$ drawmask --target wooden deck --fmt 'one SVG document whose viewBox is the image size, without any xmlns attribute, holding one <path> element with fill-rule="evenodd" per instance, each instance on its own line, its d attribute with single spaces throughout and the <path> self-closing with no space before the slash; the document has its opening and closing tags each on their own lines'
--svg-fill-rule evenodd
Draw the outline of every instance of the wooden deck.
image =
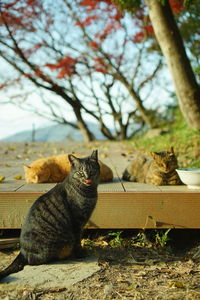
<svg viewBox="0 0 200 300">
<path fill-rule="evenodd" d="M 190 190 L 185 186 L 155 186 L 121 181 L 121 174 L 131 158 L 131 153 L 127 150 L 126 145 L 118 143 L 100 143 L 89 146 L 71 145 L 71 148 L 66 146 L 62 151 L 69 153 L 73 151 L 87 154 L 91 153 L 91 147 L 99 148 L 99 153 L 100 159 L 111 167 L 114 173 L 114 181 L 110 183 L 99 184 L 99 196 L 96 208 L 88 224 L 88 228 L 103 228 L 107 229 L 122 228 L 126 229 L 143 228 L 200 228 L 200 190 Z M 11 149 L 12 145 L 7 145 L 1 143 L 0 148 L 1 159 L 0 164 L 1 171 L 0 176 L 6 176 L 5 180 L 0 185 L 0 229 L 15 229 L 20 228 L 27 210 L 36 198 L 54 186 L 54 184 L 26 184 L 22 168 L 23 164 L 30 164 L 32 160 L 38 158 L 38 153 L 47 156 L 54 154 L 50 150 L 50 146 L 42 144 L 31 145 L 21 144 L 17 145 L 15 149 Z M 22 174 L 22 179 L 18 180 L 14 179 L 17 175 Z M 28 154 L 28 148 L 31 153 Z M 6 146 L 8 150 L 4 150 Z"/>
</svg>

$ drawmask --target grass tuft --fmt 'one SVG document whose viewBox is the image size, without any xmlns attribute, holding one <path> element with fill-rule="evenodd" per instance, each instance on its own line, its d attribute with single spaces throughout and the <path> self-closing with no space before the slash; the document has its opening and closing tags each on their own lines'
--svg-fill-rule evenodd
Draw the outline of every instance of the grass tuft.
<svg viewBox="0 0 200 300">
<path fill-rule="evenodd" d="M 175 121 L 169 123 L 164 127 L 169 131 L 166 133 L 152 138 L 148 138 L 144 135 L 135 137 L 132 140 L 128 141 L 129 145 L 134 149 L 140 150 L 145 152 L 154 151 L 159 151 L 166 150 L 173 146 L 179 162 L 179 167 L 200 167 L 200 131 L 195 130 L 190 128 L 186 123 L 180 111 L 176 110 Z"/>
</svg>

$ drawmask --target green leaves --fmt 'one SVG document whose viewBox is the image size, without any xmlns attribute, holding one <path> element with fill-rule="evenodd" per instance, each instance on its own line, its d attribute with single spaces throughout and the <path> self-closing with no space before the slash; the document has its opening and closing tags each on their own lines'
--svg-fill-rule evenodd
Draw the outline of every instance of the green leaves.
<svg viewBox="0 0 200 300">
<path fill-rule="evenodd" d="M 135 9 L 139 9 L 141 7 L 142 3 L 141 1 L 135 0 L 114 0 L 113 2 L 117 4 L 121 10 L 126 10 L 130 12 L 134 11 L 132 10 Z"/>
</svg>

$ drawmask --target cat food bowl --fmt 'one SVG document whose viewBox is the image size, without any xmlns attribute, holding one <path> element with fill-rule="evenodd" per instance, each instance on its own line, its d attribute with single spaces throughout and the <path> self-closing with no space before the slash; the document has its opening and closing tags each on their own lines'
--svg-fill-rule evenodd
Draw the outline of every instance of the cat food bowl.
<svg viewBox="0 0 200 300">
<path fill-rule="evenodd" d="M 181 180 L 184 184 L 186 184 L 189 189 L 200 189 L 200 168 L 181 168 L 176 170 Z"/>
</svg>

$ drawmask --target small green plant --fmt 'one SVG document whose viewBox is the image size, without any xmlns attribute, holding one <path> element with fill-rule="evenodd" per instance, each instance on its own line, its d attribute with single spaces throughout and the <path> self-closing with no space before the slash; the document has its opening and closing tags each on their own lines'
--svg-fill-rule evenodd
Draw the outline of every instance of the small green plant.
<svg viewBox="0 0 200 300">
<path fill-rule="evenodd" d="M 137 235 L 135 239 L 134 237 L 134 244 L 137 243 L 141 246 L 144 246 L 145 245 L 147 241 L 146 236 L 144 231 L 140 231 Z"/>
<path fill-rule="evenodd" d="M 162 230 L 157 231 L 156 235 L 155 236 L 155 241 L 157 246 L 162 248 L 166 248 L 167 247 L 167 243 L 168 243 L 170 239 L 168 235 L 169 231 L 170 233 L 171 228 L 163 232 Z"/>
<path fill-rule="evenodd" d="M 109 237 L 113 237 L 110 241 L 109 243 L 111 247 L 118 247 L 122 246 L 123 242 L 123 237 L 122 239 L 121 234 L 124 232 L 122 231 L 119 231 L 115 232 L 109 232 L 108 235 Z"/>
<path fill-rule="evenodd" d="M 88 238 L 84 239 L 82 241 L 82 246 L 83 246 L 90 249 L 93 248 L 95 243 L 94 242 L 94 241 Z"/>
<path fill-rule="evenodd" d="M 146 247 L 144 246 L 150 247 L 154 247 L 159 248 L 166 251 L 170 252 L 171 250 L 170 246 L 168 246 L 168 242 L 170 241 L 169 233 L 171 229 L 164 230 L 160 229 L 158 230 L 153 229 L 149 230 L 144 230 L 140 231 L 134 239 L 134 243 L 132 244 L 136 245 L 136 244 L 141 247 Z"/>
</svg>

